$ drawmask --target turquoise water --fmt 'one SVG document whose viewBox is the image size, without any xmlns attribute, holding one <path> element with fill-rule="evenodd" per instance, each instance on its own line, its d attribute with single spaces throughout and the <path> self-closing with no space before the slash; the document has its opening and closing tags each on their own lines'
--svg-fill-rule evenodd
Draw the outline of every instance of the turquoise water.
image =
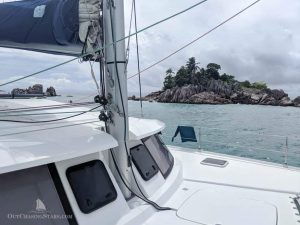
<svg viewBox="0 0 300 225">
<path fill-rule="evenodd" d="M 184 147 L 195 148 L 199 147 L 208 151 L 256 159 L 283 164 L 286 160 L 289 165 L 300 167 L 300 108 L 290 107 L 282 107 L 251 105 L 204 105 L 156 103 L 143 102 L 143 118 L 158 119 L 162 121 L 166 124 L 166 128 L 162 133 L 165 143 Z M 178 136 L 173 143 L 171 139 L 178 125 L 187 125 L 195 127 L 197 138 L 200 142 L 181 143 Z M 140 103 L 135 101 L 129 101 L 129 112 L 130 116 L 141 117 Z M 75 101 L 82 98 L 76 96 L 69 98 L 63 96 L 52 98 L 55 100 L 66 102 L 71 99 Z M 288 157 L 285 159 L 285 152 L 288 145 Z M 86 101 L 93 101 L 92 97 L 83 100 Z"/>
<path fill-rule="evenodd" d="M 163 138 L 166 144 L 171 144 L 186 147 L 196 148 L 200 147 L 205 150 L 237 156 L 245 157 L 273 162 L 282 164 L 287 160 L 288 165 L 300 166 L 300 108 L 290 107 L 281 107 L 250 105 L 202 105 L 157 103 L 143 102 L 143 114 L 144 118 L 158 119 L 166 123 L 166 128 L 163 133 Z M 171 143 L 171 139 L 178 125 L 185 125 L 194 126 L 199 141 L 199 130 L 200 132 L 200 142 L 196 143 L 181 143 L 178 137 Z M 140 102 L 129 101 L 129 112 L 130 116 L 141 117 Z M 284 152 L 288 149 L 289 156 L 286 159 Z"/>
</svg>

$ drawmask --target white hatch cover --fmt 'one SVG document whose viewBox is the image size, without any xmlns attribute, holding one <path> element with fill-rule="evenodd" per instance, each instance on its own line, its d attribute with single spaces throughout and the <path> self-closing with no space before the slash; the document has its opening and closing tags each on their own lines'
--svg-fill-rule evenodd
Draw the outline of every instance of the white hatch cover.
<svg viewBox="0 0 300 225">
<path fill-rule="evenodd" d="M 277 210 L 275 206 L 266 202 L 252 199 L 243 198 L 231 193 L 222 192 L 218 192 L 211 190 L 202 189 L 190 197 L 178 210 L 177 214 L 180 218 L 202 224 L 209 225 L 277 225 Z"/>
</svg>

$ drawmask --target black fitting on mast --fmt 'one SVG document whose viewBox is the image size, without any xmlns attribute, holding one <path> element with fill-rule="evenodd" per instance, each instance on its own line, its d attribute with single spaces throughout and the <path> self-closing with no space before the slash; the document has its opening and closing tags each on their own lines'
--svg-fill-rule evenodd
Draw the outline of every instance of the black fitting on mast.
<svg viewBox="0 0 300 225">
<path fill-rule="evenodd" d="M 100 96 L 98 95 L 94 97 L 94 101 L 95 103 L 99 103 L 100 105 L 105 106 L 108 104 L 108 100 L 103 96 Z"/>
<path fill-rule="evenodd" d="M 106 122 L 110 119 L 109 116 L 104 112 L 106 111 L 101 111 L 99 116 L 99 120 L 105 122 Z"/>
</svg>

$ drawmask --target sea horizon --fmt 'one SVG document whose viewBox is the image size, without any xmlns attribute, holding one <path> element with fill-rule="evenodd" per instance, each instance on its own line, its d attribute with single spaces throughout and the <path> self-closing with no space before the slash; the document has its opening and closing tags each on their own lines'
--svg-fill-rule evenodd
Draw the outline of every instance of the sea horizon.
<svg viewBox="0 0 300 225">
<path fill-rule="evenodd" d="M 157 119 L 165 123 L 166 127 L 162 134 L 162 138 L 167 145 L 175 145 L 181 147 L 185 147 L 198 149 L 200 144 L 200 148 L 204 150 L 214 152 L 236 156 L 282 164 L 287 160 L 288 165 L 293 166 L 300 167 L 300 135 L 300 124 L 296 122 L 300 120 L 300 108 L 291 106 L 248 105 L 244 104 L 224 104 L 220 105 L 200 104 L 172 103 L 142 102 L 143 108 L 141 114 L 140 101 L 128 101 L 129 116 L 138 117 L 142 117 L 146 119 Z M 181 143 L 180 138 L 175 138 L 174 142 L 171 141 L 176 129 L 180 125 L 190 126 L 194 127 L 198 142 L 189 142 Z M 81 99 L 86 96 L 75 96 L 70 97 L 62 96 L 49 99 L 66 102 L 70 100 Z M 89 97 L 83 101 L 93 101 L 93 97 Z M 285 153 L 287 147 L 289 153 L 287 158 L 285 158 Z M 200 143 L 199 141 L 199 130 L 200 132 Z"/>
</svg>

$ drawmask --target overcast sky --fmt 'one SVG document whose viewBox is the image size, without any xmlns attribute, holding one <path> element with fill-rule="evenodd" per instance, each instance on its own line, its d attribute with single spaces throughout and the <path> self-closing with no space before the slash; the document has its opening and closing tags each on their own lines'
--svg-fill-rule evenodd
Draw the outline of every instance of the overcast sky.
<svg viewBox="0 0 300 225">
<path fill-rule="evenodd" d="M 142 88 L 144 94 L 161 89 L 165 73 L 168 68 L 176 70 L 186 62 L 188 58 L 194 56 L 201 66 L 205 66 L 211 62 L 220 64 L 223 72 L 234 75 L 238 80 L 265 81 L 272 88 L 284 89 L 291 97 L 300 96 L 300 0 L 263 0 L 256 5 L 236 18 L 191 46 L 152 69 L 142 74 Z M 207 2 L 186 13 L 166 22 L 139 35 L 140 47 L 141 68 L 144 68 L 165 56 L 205 32 L 251 3 L 251 0 L 208 0 Z M 46 86 L 54 86 L 58 92 L 71 94 L 78 93 L 86 94 L 94 92 L 95 86 L 91 79 L 89 67 L 84 63 L 80 64 L 77 61 L 27 80 L 0 88 L 9 91 L 14 87 L 26 87 L 35 83 L 40 83 Z M 0 83 L 53 65 L 69 58 L 65 57 L 0 48 Z M 138 25 L 139 29 L 190 6 L 199 1 L 193 0 L 136 0 L 137 8 Z M 134 38 L 132 39 L 130 61 L 128 72 L 129 76 L 137 72 Z M 128 89 L 130 94 L 138 93 L 138 77 L 128 80 Z M 131 0 L 125 0 L 126 25 L 128 34 L 128 26 L 131 4 Z"/>
</svg>

